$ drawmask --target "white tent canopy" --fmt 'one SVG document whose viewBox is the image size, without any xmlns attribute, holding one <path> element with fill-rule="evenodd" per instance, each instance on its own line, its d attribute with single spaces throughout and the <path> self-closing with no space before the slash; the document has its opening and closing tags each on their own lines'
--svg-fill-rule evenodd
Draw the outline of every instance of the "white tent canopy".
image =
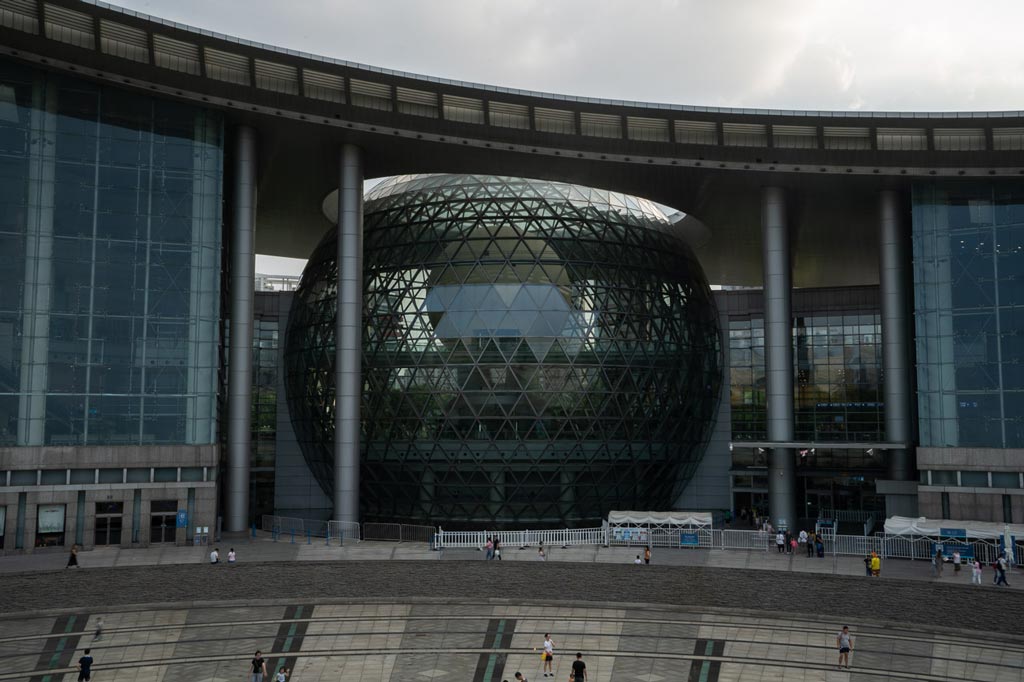
<svg viewBox="0 0 1024 682">
<path fill-rule="evenodd" d="M 885 520 L 885 534 L 890 535 L 911 535 L 935 537 L 949 537 L 960 534 L 948 531 L 966 531 L 967 538 L 990 539 L 997 539 L 1006 535 L 1024 538 L 1024 525 L 987 522 L 966 520 L 932 519 L 894 516 Z"/>
<path fill-rule="evenodd" d="M 674 511 L 666 512 L 636 511 L 609 511 L 608 520 L 609 525 L 660 526 L 680 526 L 691 527 L 695 526 L 702 527 L 712 525 L 712 514 L 703 512 Z"/>
</svg>

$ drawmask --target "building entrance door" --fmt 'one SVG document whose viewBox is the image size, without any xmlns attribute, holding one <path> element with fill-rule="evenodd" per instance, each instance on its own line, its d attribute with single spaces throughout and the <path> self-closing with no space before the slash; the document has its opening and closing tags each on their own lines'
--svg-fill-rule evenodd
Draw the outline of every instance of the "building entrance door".
<svg viewBox="0 0 1024 682">
<path fill-rule="evenodd" d="M 123 502 L 97 502 L 96 506 L 95 523 L 95 546 L 120 545 L 123 523 Z"/>
<path fill-rule="evenodd" d="M 150 543 L 174 543 L 176 539 L 176 522 L 177 500 L 164 500 L 160 501 L 154 500 L 151 505 Z"/>
</svg>

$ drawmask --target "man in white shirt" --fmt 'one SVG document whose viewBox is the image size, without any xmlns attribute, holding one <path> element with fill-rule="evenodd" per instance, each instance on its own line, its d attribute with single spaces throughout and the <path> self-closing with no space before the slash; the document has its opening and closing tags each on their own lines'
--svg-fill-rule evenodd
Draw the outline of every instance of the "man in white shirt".
<svg viewBox="0 0 1024 682">
<path fill-rule="evenodd" d="M 209 559 L 210 563 L 213 564 L 219 563 L 219 552 L 217 548 L 215 548 L 210 552 Z"/>
</svg>

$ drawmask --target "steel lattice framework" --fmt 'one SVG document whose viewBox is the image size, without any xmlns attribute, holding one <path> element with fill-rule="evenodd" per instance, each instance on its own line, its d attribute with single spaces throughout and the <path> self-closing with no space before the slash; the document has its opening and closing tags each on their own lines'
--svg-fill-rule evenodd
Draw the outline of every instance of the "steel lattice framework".
<svg viewBox="0 0 1024 682">
<path fill-rule="evenodd" d="M 706 280 L 692 252 L 656 205 L 635 197 L 567 184 L 489 176 L 427 175 L 392 178 L 369 192 L 365 207 L 362 477 L 362 513 L 365 518 L 501 525 L 574 524 L 599 519 L 611 508 L 667 509 L 696 468 L 712 426 L 720 387 L 720 347 L 717 314 Z M 336 236 L 332 231 L 320 244 L 307 265 L 290 314 L 286 355 L 289 405 L 305 458 L 328 495 L 332 484 Z"/>
</svg>

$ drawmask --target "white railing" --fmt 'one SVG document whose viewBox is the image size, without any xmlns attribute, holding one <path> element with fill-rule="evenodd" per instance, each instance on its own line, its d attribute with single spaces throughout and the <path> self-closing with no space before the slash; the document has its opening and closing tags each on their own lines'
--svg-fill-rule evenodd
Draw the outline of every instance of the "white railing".
<svg viewBox="0 0 1024 682">
<path fill-rule="evenodd" d="M 763 531 L 723 530 L 721 531 L 715 531 L 720 533 L 720 543 L 718 546 L 722 549 L 737 549 L 767 551 L 774 546 L 774 537 Z"/>
</svg>

